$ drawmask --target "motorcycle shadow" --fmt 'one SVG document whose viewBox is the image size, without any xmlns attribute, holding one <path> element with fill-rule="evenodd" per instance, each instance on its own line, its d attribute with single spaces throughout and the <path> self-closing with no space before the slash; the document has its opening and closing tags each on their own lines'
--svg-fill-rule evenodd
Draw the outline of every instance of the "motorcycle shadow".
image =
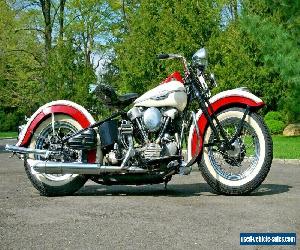
<svg viewBox="0 0 300 250">
<path fill-rule="evenodd" d="M 195 183 L 193 184 L 169 184 L 166 190 L 164 189 L 164 185 L 160 184 L 139 186 L 118 185 L 114 186 L 94 185 L 86 185 L 73 195 L 76 196 L 157 196 L 180 197 L 205 196 L 219 196 L 208 184 L 204 183 Z M 288 192 L 292 186 L 277 184 L 263 184 L 257 189 L 246 196 L 261 196 L 274 195 L 282 193 Z"/>
<path fill-rule="evenodd" d="M 289 192 L 290 189 L 293 188 L 292 186 L 279 184 L 262 184 L 261 186 L 252 192 L 253 193 L 248 194 L 248 196 L 263 196 L 280 194 L 282 193 Z"/>
<path fill-rule="evenodd" d="M 162 196 L 179 197 L 200 196 L 202 192 L 209 192 L 212 196 L 217 194 L 212 194 L 212 190 L 207 183 L 196 183 L 194 184 L 168 184 L 167 189 L 165 189 L 163 184 L 143 185 L 136 186 L 132 185 L 117 185 L 113 186 L 95 185 L 87 185 L 82 188 L 76 193 L 73 195 L 78 196 Z"/>
</svg>

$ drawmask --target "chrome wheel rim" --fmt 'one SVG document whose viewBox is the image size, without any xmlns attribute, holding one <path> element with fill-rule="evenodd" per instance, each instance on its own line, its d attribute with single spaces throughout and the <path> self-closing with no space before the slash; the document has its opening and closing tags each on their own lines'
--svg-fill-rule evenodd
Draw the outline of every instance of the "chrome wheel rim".
<svg viewBox="0 0 300 250">
<path fill-rule="evenodd" d="M 50 124 L 41 131 L 36 141 L 35 149 L 50 149 L 52 150 L 55 149 L 55 142 L 67 135 L 72 134 L 78 131 L 76 127 L 69 123 L 64 121 L 56 121 L 54 124 L 54 133 L 53 130 L 52 124 Z M 68 179 L 73 175 L 71 174 L 47 174 L 43 173 L 42 175 L 49 180 L 54 181 L 63 181 Z M 38 160 L 44 160 L 42 156 L 35 155 L 34 158 Z M 80 161 L 81 159 L 81 155 L 79 152 L 79 156 L 76 160 L 75 158 L 74 161 Z M 63 159 L 59 160 L 58 158 L 56 161 L 63 161 Z"/>
<path fill-rule="evenodd" d="M 228 180 L 233 181 L 237 181 L 245 178 L 251 174 L 256 167 L 259 160 L 260 154 L 260 146 L 258 136 L 253 128 L 245 121 L 241 134 L 233 143 L 234 149 L 232 150 L 228 150 L 225 154 L 218 149 L 217 146 L 210 146 L 208 149 L 208 155 L 212 165 L 217 174 L 222 177 Z M 232 117 L 221 121 L 221 125 L 222 125 L 229 139 L 233 137 L 241 120 L 240 118 Z M 208 142 L 211 143 L 214 141 L 214 137 L 212 133 Z"/>
</svg>

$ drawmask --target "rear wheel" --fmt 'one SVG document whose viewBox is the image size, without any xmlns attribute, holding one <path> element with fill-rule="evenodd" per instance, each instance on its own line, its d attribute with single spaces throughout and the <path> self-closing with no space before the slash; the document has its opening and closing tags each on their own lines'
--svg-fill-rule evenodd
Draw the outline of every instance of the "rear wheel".
<svg viewBox="0 0 300 250">
<path fill-rule="evenodd" d="M 268 130 L 261 117 L 255 113 L 247 114 L 241 133 L 236 140 L 232 143 L 233 149 L 225 151 L 220 150 L 214 143 L 215 137 L 210 127 L 207 129 L 204 140 L 204 144 L 209 144 L 210 146 L 204 148 L 203 155 L 200 167 L 203 177 L 216 192 L 223 194 L 236 195 L 249 193 L 258 187 L 263 181 L 267 175 L 270 169 L 273 157 L 272 152 L 272 140 Z M 244 114 L 245 110 L 240 108 L 233 108 L 225 110 L 219 114 L 217 116 L 229 139 L 233 137 Z"/>
<path fill-rule="evenodd" d="M 81 188 L 87 180 L 86 176 L 74 174 L 44 174 L 36 172 L 33 168 L 29 166 L 25 160 L 25 170 L 34 187 L 39 191 L 41 195 L 50 196 L 55 196 L 68 195 L 72 194 Z M 39 125 L 32 137 L 29 148 L 41 149 L 58 150 L 60 146 L 59 140 L 65 136 L 73 133 L 81 129 L 82 127 L 77 121 L 70 117 L 65 115 L 55 115 L 54 119 L 54 123 L 52 123 L 52 117 L 48 118 Z M 65 148 L 64 150 L 64 154 L 50 160 L 61 162 L 59 161 L 72 162 L 76 161 L 80 162 L 86 160 L 86 154 L 82 151 Z M 28 156 L 34 159 L 44 160 L 40 156 L 32 154 Z"/>
</svg>

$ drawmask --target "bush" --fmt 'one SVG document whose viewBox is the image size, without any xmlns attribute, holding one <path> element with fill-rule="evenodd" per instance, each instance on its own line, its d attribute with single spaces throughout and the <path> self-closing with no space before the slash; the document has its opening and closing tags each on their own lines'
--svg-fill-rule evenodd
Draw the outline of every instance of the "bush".
<svg viewBox="0 0 300 250">
<path fill-rule="evenodd" d="M 268 120 L 277 120 L 282 121 L 284 122 L 285 120 L 282 114 L 283 113 L 281 113 L 277 111 L 270 111 L 272 112 L 268 112 L 265 116 L 265 121 Z"/>
<path fill-rule="evenodd" d="M 286 123 L 284 115 L 282 113 L 275 111 L 271 111 L 266 114 L 264 118 L 266 124 L 270 130 L 271 134 L 281 134 L 283 131 L 285 127 Z"/>
<path fill-rule="evenodd" d="M 4 132 L 9 131 L 17 131 L 18 123 L 18 118 L 19 118 L 17 114 L 13 113 L 6 113 L 2 111 L 0 111 L 0 131 Z"/>
<path fill-rule="evenodd" d="M 270 120 L 266 121 L 266 123 L 268 127 L 271 132 L 271 134 L 282 134 L 283 131 L 285 127 L 285 123 L 281 121 L 277 120 L 278 121 L 274 120 Z"/>
</svg>

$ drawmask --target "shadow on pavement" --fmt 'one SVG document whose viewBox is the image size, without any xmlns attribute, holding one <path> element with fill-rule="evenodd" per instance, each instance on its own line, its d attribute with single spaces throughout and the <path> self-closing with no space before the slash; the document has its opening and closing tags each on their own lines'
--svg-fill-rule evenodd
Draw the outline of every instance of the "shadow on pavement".
<svg viewBox="0 0 300 250">
<path fill-rule="evenodd" d="M 262 184 L 261 186 L 250 194 L 248 195 L 251 196 L 262 196 L 278 194 L 287 192 L 292 188 L 293 188 L 292 186 L 277 184 Z"/>
<path fill-rule="evenodd" d="M 142 186 L 122 186 L 118 185 L 114 186 L 94 185 L 89 185 L 82 188 L 76 193 L 75 192 L 74 196 L 159 196 L 178 197 L 201 196 L 201 195 L 208 196 L 217 196 L 213 189 L 206 183 L 197 183 L 193 184 L 169 184 L 166 191 L 163 186 L 158 184 L 154 185 Z M 250 194 L 247 196 L 258 196 L 273 195 L 288 192 L 291 187 L 287 185 L 273 184 L 262 184 L 261 186 Z"/>
<path fill-rule="evenodd" d="M 166 191 L 164 188 L 164 184 L 160 184 L 140 186 L 134 186 L 118 185 L 114 186 L 94 185 L 89 185 L 82 188 L 74 195 L 79 196 L 170 196 L 179 197 L 196 196 L 200 196 L 202 192 L 212 192 L 208 184 L 202 183 L 198 183 L 194 184 L 169 184 Z"/>
</svg>

